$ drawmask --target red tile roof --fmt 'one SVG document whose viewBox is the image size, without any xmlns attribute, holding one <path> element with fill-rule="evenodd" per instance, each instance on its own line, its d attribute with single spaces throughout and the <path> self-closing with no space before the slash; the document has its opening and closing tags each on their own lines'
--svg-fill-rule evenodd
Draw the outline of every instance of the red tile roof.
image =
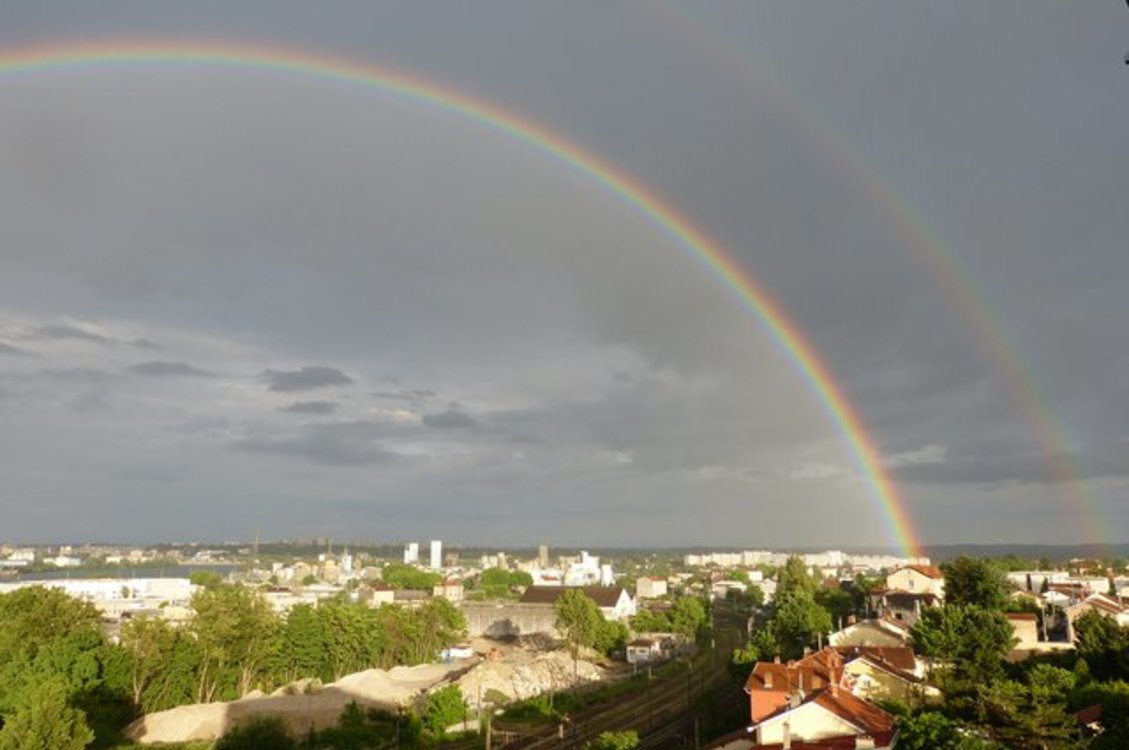
<svg viewBox="0 0 1129 750">
<path fill-rule="evenodd" d="M 1089 726 L 1100 722 L 1102 717 L 1101 704 L 1094 704 L 1080 710 L 1074 714 L 1077 721 L 1084 726 Z"/>
<path fill-rule="evenodd" d="M 816 704 L 871 734 L 893 731 L 895 722 L 895 717 L 872 704 L 855 696 L 845 689 L 834 691 L 828 689 L 818 693 L 813 700 Z"/>
<path fill-rule="evenodd" d="M 907 646 L 900 647 L 878 646 L 840 646 L 835 649 L 846 659 L 850 660 L 864 656 L 881 661 L 899 670 L 912 673 L 916 666 L 915 654 L 912 648 Z"/>
<path fill-rule="evenodd" d="M 798 690 L 811 691 L 825 687 L 831 683 L 842 680 L 842 658 L 834 649 L 826 648 L 809 655 L 800 660 L 783 663 L 769 662 L 756 662 L 744 688 L 749 692 L 760 690 L 791 693 Z"/>
<path fill-rule="evenodd" d="M 1028 612 L 1011 612 L 1005 613 L 1005 617 L 1009 620 L 1022 621 L 1029 621 L 1036 622 L 1037 618 L 1036 614 Z"/>
<path fill-rule="evenodd" d="M 1121 602 L 1103 594 L 1093 594 L 1085 600 L 1085 604 L 1087 604 L 1094 608 L 1099 609 L 1114 614 L 1120 614 L 1126 611 L 1126 607 Z"/>
<path fill-rule="evenodd" d="M 932 579 L 943 579 L 944 575 L 940 568 L 936 566 L 926 565 L 915 565 L 906 566 L 906 567 Z"/>
</svg>

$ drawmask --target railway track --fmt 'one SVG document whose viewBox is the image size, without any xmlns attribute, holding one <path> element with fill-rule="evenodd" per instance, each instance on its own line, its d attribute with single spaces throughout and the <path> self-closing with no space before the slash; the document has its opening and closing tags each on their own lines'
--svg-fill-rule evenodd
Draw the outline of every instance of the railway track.
<svg viewBox="0 0 1129 750">
<path fill-rule="evenodd" d="M 641 690 L 623 695 L 588 709 L 581 714 L 530 732 L 520 733 L 502 729 L 494 734 L 492 746 L 509 750 L 547 750 L 551 748 L 582 748 L 604 732 L 634 730 L 639 734 L 641 750 L 655 750 L 696 746 L 697 733 L 694 700 L 706 691 L 714 688 L 728 679 L 727 670 L 728 655 L 740 640 L 740 630 L 723 621 L 715 632 L 716 642 L 712 648 L 703 649 L 688 662 L 686 670 L 654 681 Z M 740 700 L 739 689 L 734 687 L 725 693 L 727 699 Z"/>
</svg>

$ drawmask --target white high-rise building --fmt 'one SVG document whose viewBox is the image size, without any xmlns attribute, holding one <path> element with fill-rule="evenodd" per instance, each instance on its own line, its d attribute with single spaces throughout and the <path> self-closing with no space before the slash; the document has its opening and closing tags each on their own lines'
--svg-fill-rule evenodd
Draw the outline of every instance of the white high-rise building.
<svg viewBox="0 0 1129 750">
<path fill-rule="evenodd" d="M 403 561 L 406 564 L 417 564 L 419 560 L 419 546 L 417 542 L 411 542 L 406 545 L 404 552 Z"/>
<path fill-rule="evenodd" d="M 430 543 L 430 568 L 438 570 L 442 567 L 442 544 L 441 540 L 432 540 Z"/>
</svg>

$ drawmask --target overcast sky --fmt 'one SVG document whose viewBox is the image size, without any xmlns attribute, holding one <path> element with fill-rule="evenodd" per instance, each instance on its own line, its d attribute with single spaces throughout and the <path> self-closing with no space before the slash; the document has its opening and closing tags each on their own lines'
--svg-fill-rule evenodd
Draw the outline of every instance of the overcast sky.
<svg viewBox="0 0 1129 750">
<path fill-rule="evenodd" d="M 589 177 L 474 121 L 368 88 L 294 75 L 200 65 L 81 67 L 0 77 L 0 540 L 215 540 L 328 535 L 345 540 L 443 539 L 468 544 L 851 546 L 895 543 L 841 432 L 761 325 L 661 228 Z M 870 430 L 925 543 L 1129 541 L 1129 86 L 1129 14 L 1119 2 L 715 2 L 215 3 L 30 2 L 0 6 L 0 53 L 40 43 L 152 38 L 282 47 L 404 71 L 534 120 L 638 179 L 714 238 L 777 299 L 825 359 Z"/>
</svg>

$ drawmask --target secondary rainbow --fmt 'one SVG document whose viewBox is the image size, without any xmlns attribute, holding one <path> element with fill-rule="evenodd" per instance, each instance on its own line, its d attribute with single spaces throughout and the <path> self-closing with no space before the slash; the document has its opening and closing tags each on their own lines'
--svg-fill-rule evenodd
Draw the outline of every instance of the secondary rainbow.
<svg viewBox="0 0 1129 750">
<path fill-rule="evenodd" d="M 837 424 L 863 473 L 867 476 L 890 536 L 908 556 L 920 556 L 920 545 L 904 502 L 860 416 L 820 356 L 774 298 L 717 243 L 653 191 L 617 167 L 561 137 L 539 123 L 503 109 L 494 104 L 403 72 L 288 49 L 198 42 L 129 40 L 94 43 L 85 42 L 34 46 L 0 52 L 0 74 L 11 75 L 74 68 L 140 64 L 211 65 L 287 73 L 377 88 L 452 113 L 503 133 L 591 178 L 648 218 L 690 253 L 754 315 L 776 342 L 786 352 L 832 420 Z"/>
<path fill-rule="evenodd" d="M 1075 447 L 1054 415 L 1030 368 L 1004 329 L 986 296 L 946 246 L 941 236 L 868 161 L 843 133 L 830 126 L 831 119 L 760 71 L 747 54 L 686 6 L 657 0 L 638 6 L 644 17 L 659 22 L 664 28 L 686 39 L 690 45 L 756 93 L 758 100 L 770 105 L 802 134 L 817 155 L 847 179 L 849 186 L 863 194 L 886 221 L 888 229 L 912 252 L 950 303 L 949 308 L 971 333 L 975 344 L 1005 386 L 1013 406 L 1024 421 L 1049 478 L 1059 491 L 1067 518 L 1075 525 L 1074 532 L 1080 540 L 1110 545 L 1113 525 L 1103 522 L 1102 506 L 1089 487 Z"/>
</svg>

